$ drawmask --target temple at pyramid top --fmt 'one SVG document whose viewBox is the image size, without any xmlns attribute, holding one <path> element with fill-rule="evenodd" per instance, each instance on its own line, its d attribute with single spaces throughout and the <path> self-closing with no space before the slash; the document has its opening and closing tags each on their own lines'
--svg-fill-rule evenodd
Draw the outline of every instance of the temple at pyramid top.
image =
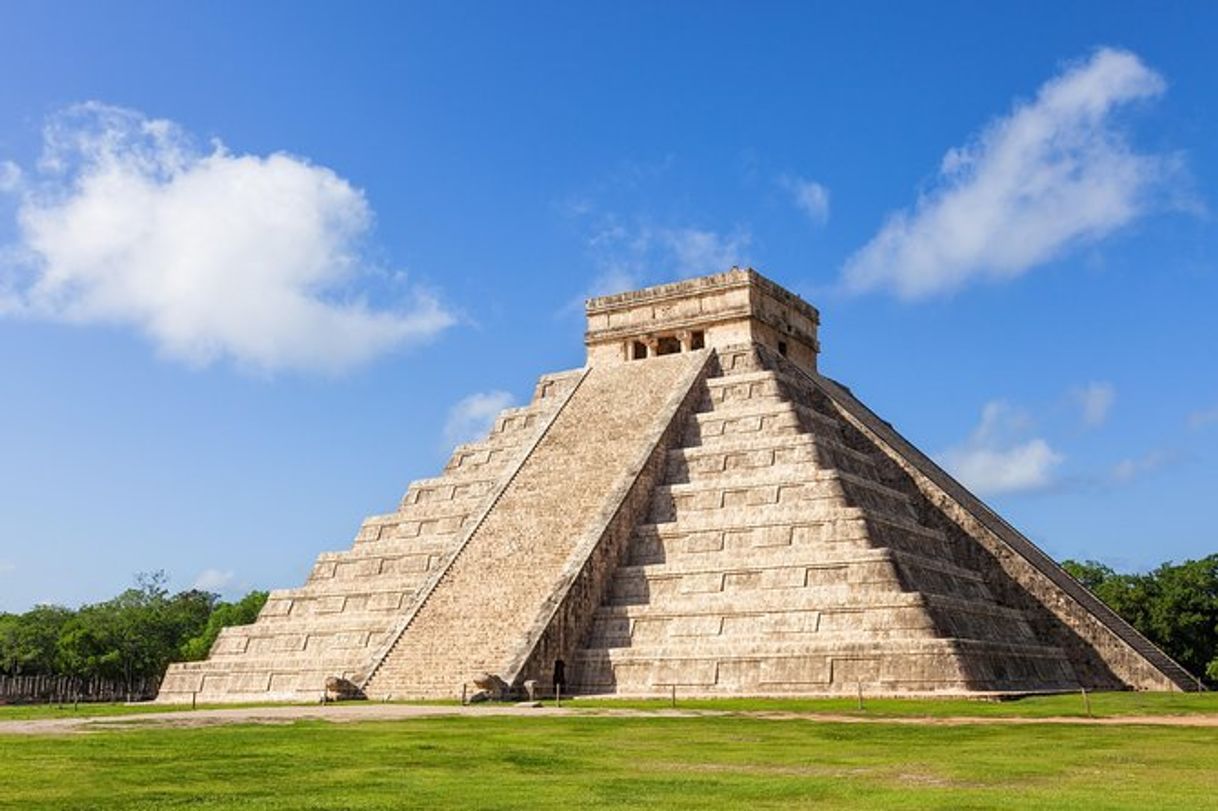
<svg viewBox="0 0 1218 811">
<path fill-rule="evenodd" d="M 753 270 L 735 268 L 723 273 L 587 300 L 588 327 L 585 339 L 589 365 L 630 361 L 694 350 L 752 344 L 764 346 L 808 372 L 817 371 L 819 313 L 813 306 Z"/>
</svg>

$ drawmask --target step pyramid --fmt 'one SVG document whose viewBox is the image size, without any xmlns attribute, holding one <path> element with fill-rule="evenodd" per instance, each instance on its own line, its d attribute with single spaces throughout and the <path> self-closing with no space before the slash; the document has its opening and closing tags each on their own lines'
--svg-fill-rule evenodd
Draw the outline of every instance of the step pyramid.
<svg viewBox="0 0 1218 811">
<path fill-rule="evenodd" d="M 322 554 L 303 588 L 273 592 L 255 624 L 225 629 L 205 661 L 172 665 L 161 686 L 161 701 L 318 700 L 329 677 L 340 677 L 369 698 L 451 698 L 469 691 L 483 674 L 494 674 L 517 693 L 528 679 L 548 687 L 556 659 L 566 663 L 568 690 L 583 694 L 656 695 L 679 689 L 682 695 L 1009 694 L 1090 689 L 1194 690 L 1190 676 L 839 384 L 817 373 L 819 315 L 813 307 L 750 269 L 589 300 L 586 367 L 541 378 L 531 405 L 501 414 L 486 440 L 457 448 L 440 478 L 413 482 L 395 513 L 366 519 L 349 551 Z"/>
</svg>

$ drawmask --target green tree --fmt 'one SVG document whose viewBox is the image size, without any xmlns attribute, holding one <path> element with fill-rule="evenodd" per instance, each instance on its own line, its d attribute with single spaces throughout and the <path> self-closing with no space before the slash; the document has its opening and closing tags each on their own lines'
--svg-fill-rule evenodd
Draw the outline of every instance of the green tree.
<svg viewBox="0 0 1218 811">
<path fill-rule="evenodd" d="M 1062 566 L 1091 590 L 1123 618 L 1187 669 L 1213 683 L 1218 683 L 1218 554 L 1197 560 L 1191 560 L 1178 564 L 1166 563 L 1146 574 L 1121 574 L 1095 561 L 1065 561 Z"/>
<path fill-rule="evenodd" d="M 141 678 L 159 676 L 170 661 L 176 657 L 183 639 L 198 634 L 205 626 L 217 599 L 216 595 L 199 591 L 185 591 L 171 597 L 164 586 L 166 578 L 163 572 L 137 575 L 137 586 L 108 601 L 82 607 L 66 626 L 59 640 L 60 663 L 66 673 L 83 676 L 98 676 L 121 680 L 129 686 Z"/>
<path fill-rule="evenodd" d="M 253 591 L 235 603 L 219 602 L 211 613 L 206 625 L 200 633 L 187 639 L 180 647 L 180 657 L 187 661 L 195 661 L 205 659 L 223 627 L 249 624 L 255 621 L 267 599 L 268 591 Z"/>
<path fill-rule="evenodd" d="M 5 614 L 0 620 L 0 671 L 13 675 L 28 674 L 49 674 L 57 671 L 57 644 L 60 633 L 73 614 L 71 610 L 63 607 L 50 605 L 40 605 L 21 615 Z"/>
<path fill-rule="evenodd" d="M 1208 676 L 1209 667 L 1218 657 L 1218 554 L 1177 564 L 1163 564 L 1150 574 L 1148 609 L 1144 620 L 1150 637 L 1193 673 Z"/>
<path fill-rule="evenodd" d="M 1061 567 L 1090 590 L 1094 591 L 1107 580 L 1116 576 L 1116 572 L 1109 567 L 1096 561 L 1077 562 L 1073 560 L 1064 560 Z"/>
</svg>

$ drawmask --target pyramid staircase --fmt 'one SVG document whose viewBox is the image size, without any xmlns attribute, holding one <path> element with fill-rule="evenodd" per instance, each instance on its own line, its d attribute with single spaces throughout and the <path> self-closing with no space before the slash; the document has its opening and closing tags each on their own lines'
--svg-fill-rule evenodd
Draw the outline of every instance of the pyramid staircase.
<svg viewBox="0 0 1218 811">
<path fill-rule="evenodd" d="M 884 484 L 873 456 L 849 446 L 844 425 L 798 376 L 774 369 L 778 362 L 759 346 L 721 349 L 722 376 L 707 380 L 700 410 L 688 418 L 681 446 L 669 451 L 665 480 L 655 490 L 647 519 L 636 527 L 627 556 L 571 669 L 578 692 L 647 695 L 679 688 L 682 694 L 812 694 L 856 691 L 904 693 L 1070 690 L 1079 687 L 1063 650 L 1038 640 L 1021 610 L 998 603 L 979 571 L 955 562 L 943 532 L 920 523 L 907 495 Z"/>
<path fill-rule="evenodd" d="M 659 358 L 647 364 L 592 367 L 587 373 L 480 524 L 416 604 L 390 646 L 361 682 L 367 696 L 377 698 L 445 697 L 469 687 L 483 673 L 497 674 L 509 685 L 517 682 L 530 664 L 540 672 L 543 658 L 535 654 L 569 588 L 599 547 L 608 563 L 587 572 L 598 582 L 590 587 L 599 594 L 625 544 L 613 541 L 614 520 L 626 528 L 618 533 L 623 542 L 636 519 L 624 505 L 631 490 L 650 491 L 650 481 L 638 481 L 711 355 L 705 352 Z M 583 624 L 578 616 L 572 619 L 581 633 Z"/>
<path fill-rule="evenodd" d="M 206 661 L 172 664 L 165 676 L 157 699 L 162 702 L 217 701 L 317 701 L 329 676 L 358 679 L 378 650 L 386 645 L 404 613 L 410 610 L 420 589 L 452 553 L 538 439 L 581 378 L 581 370 L 542 376 L 529 406 L 504 410 L 484 440 L 456 447 L 440 477 L 412 482 L 395 512 L 365 519 L 349 551 L 320 553 L 304 587 L 272 591 L 255 624 L 223 628 Z"/>
</svg>

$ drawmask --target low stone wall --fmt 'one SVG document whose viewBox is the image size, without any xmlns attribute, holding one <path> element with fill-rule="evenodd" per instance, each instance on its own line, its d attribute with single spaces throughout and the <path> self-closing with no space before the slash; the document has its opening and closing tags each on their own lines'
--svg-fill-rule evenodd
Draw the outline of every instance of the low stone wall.
<svg viewBox="0 0 1218 811">
<path fill-rule="evenodd" d="M 151 678 L 138 679 L 128 683 L 118 680 L 108 680 L 96 678 L 83 678 L 64 675 L 20 675 L 16 676 L 0 676 L 0 704 L 54 703 L 134 701 L 150 700 L 156 696 L 160 680 Z"/>
</svg>

